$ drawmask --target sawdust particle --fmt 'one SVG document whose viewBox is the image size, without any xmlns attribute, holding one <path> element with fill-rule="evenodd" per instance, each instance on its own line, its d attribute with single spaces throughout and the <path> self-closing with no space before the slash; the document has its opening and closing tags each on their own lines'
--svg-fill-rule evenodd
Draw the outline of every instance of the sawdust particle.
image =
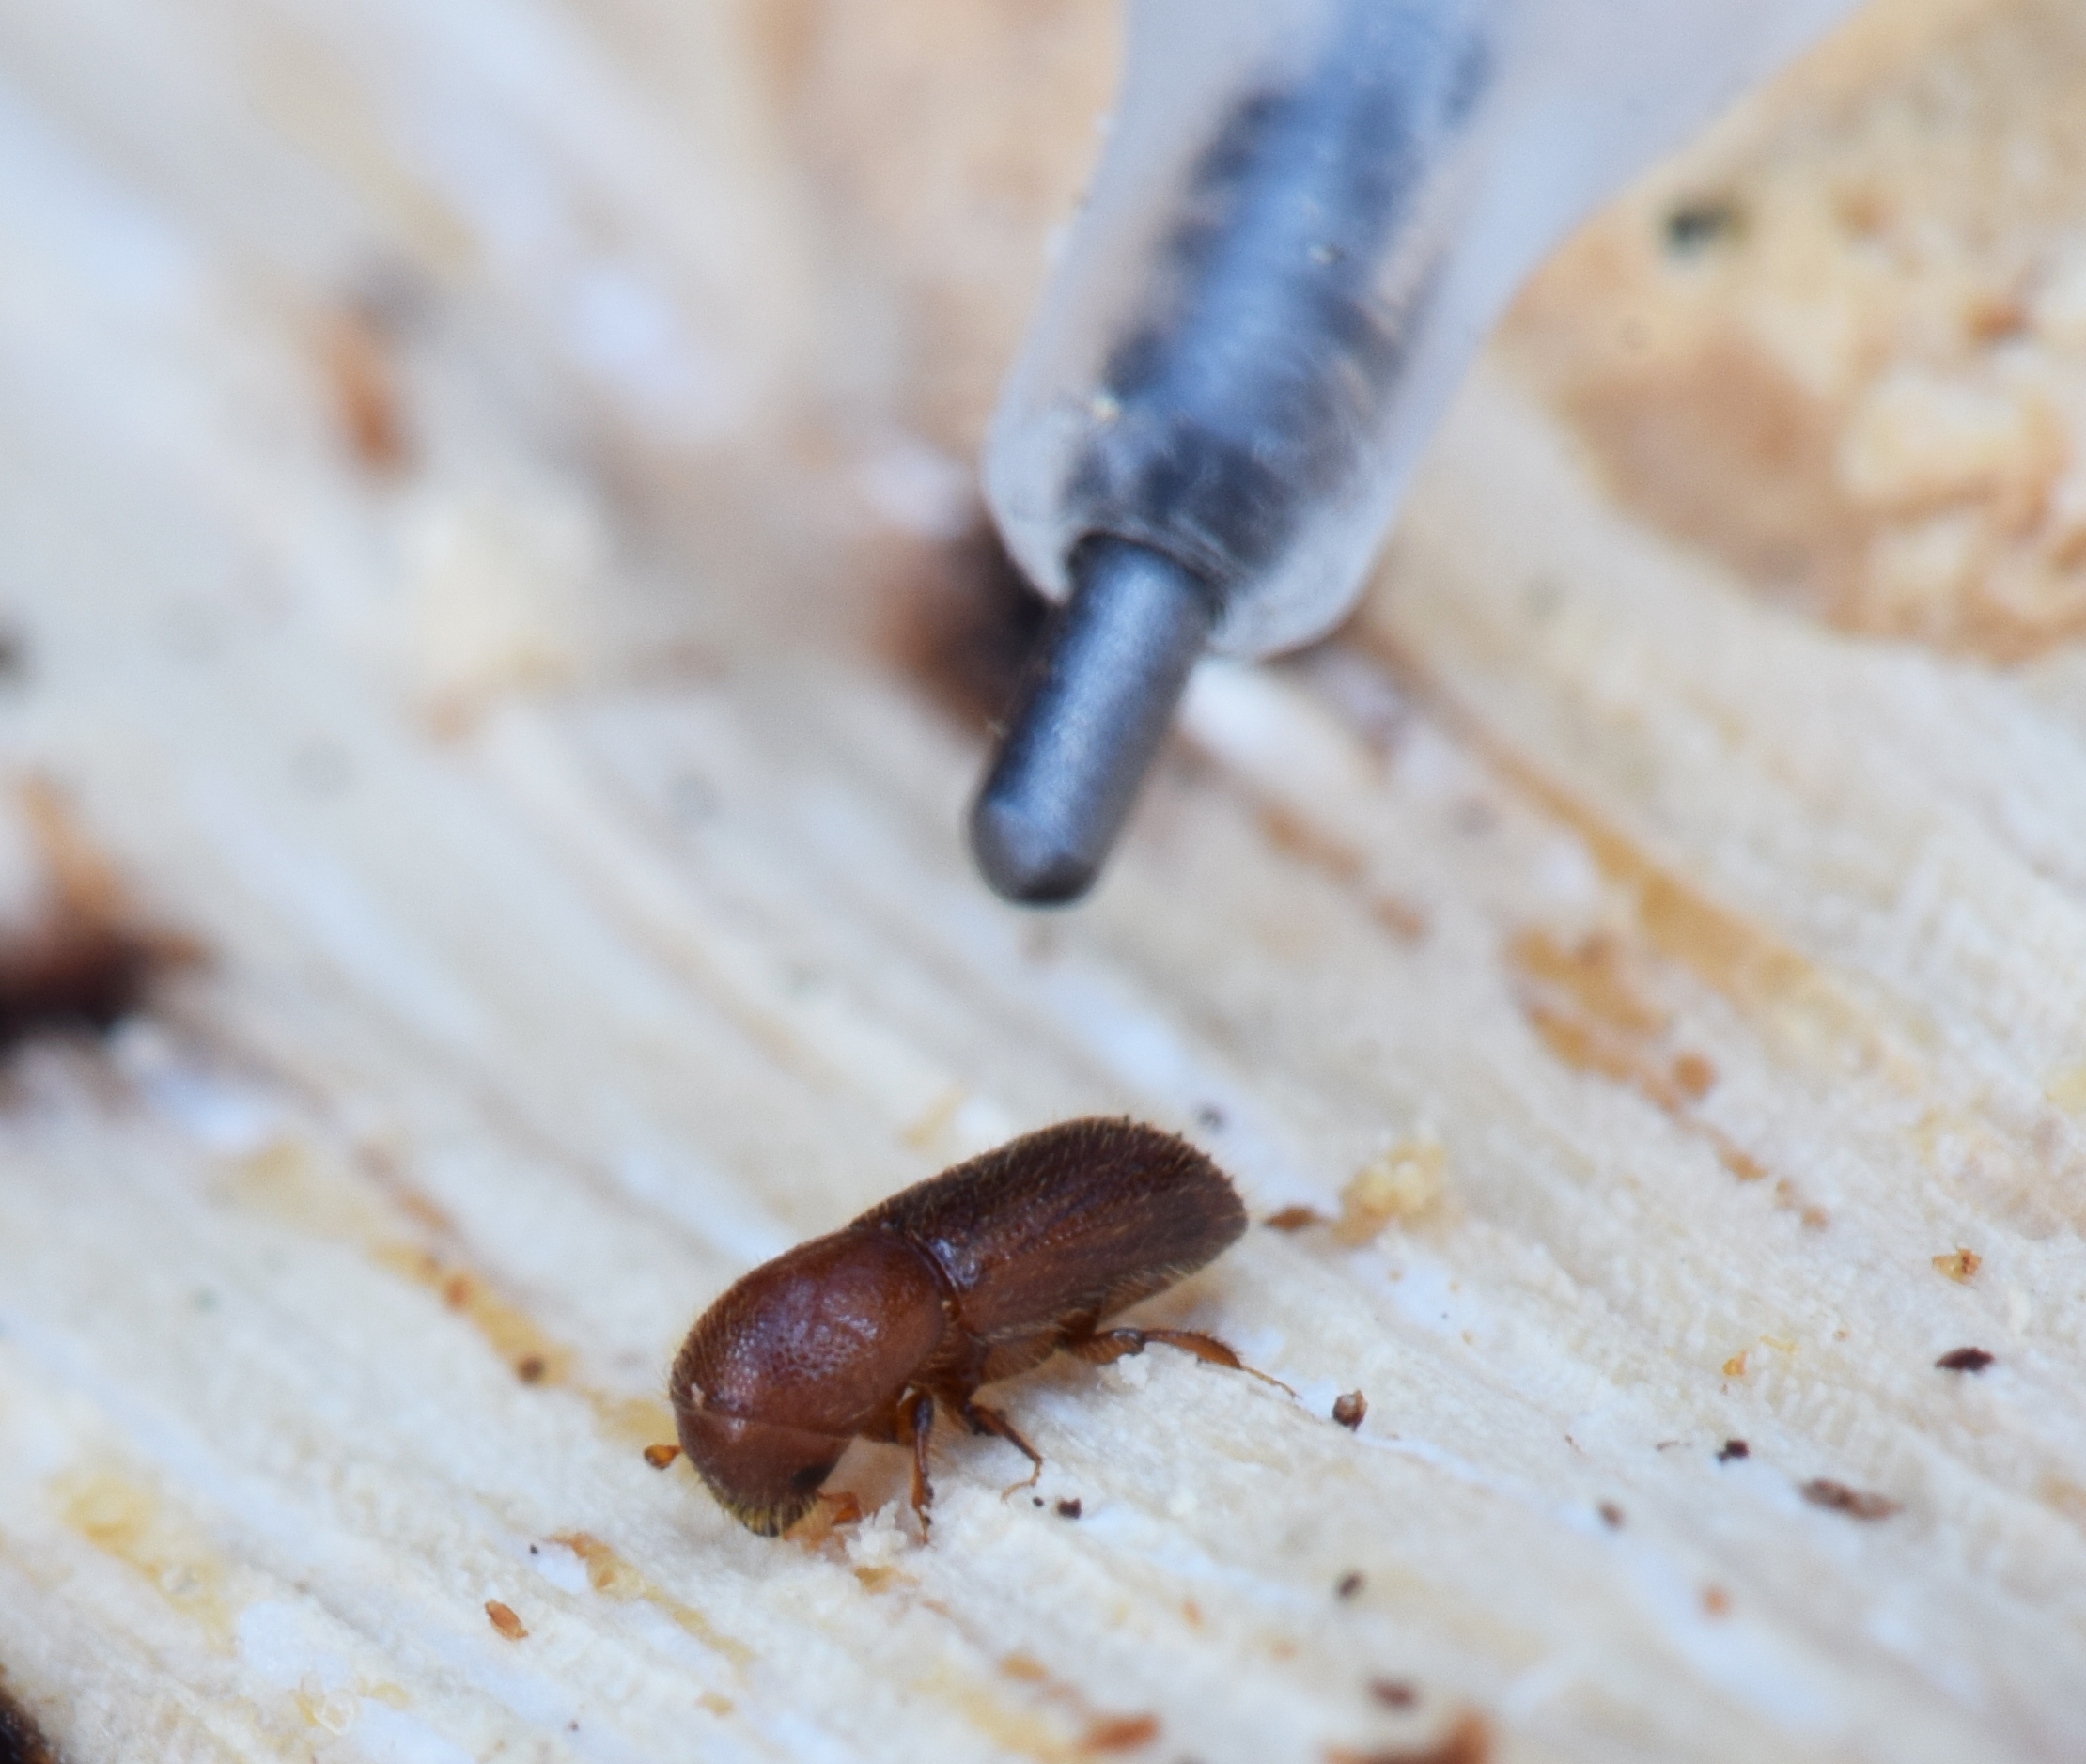
<svg viewBox="0 0 2086 1764">
<path fill-rule="evenodd" d="M 858 1523 L 864 1515 L 860 1497 L 850 1491 L 831 1491 L 820 1490 L 813 1505 L 784 1535 L 808 1552 L 815 1552 L 831 1538 L 836 1530 Z"/>
<path fill-rule="evenodd" d="M 1113 1752 L 1135 1750 L 1150 1744 L 1161 1731 L 1158 1717 L 1148 1714 L 1097 1717 L 1089 1726 L 1080 1741 L 1081 1749 L 1087 1752 Z"/>
<path fill-rule="evenodd" d="M 1262 1220 L 1264 1227 L 1285 1233 L 1294 1233 L 1315 1226 L 1330 1223 L 1328 1216 L 1308 1205 L 1293 1205 L 1280 1210 Z"/>
<path fill-rule="evenodd" d="M 1416 1747 L 1398 1746 L 1363 1751 L 1344 1747 L 1329 1748 L 1325 1755 L 1328 1764 L 1487 1764 L 1492 1756 L 1490 1725 L 1473 1709 L 1462 1712 L 1437 1742 Z"/>
<path fill-rule="evenodd" d="M 1829 1478 L 1815 1478 L 1802 1485 L 1798 1492 L 1810 1504 L 1862 1521 L 1880 1521 L 1901 1510 L 1901 1504 L 1879 1493 L 1856 1490 Z"/>
<path fill-rule="evenodd" d="M 1716 1069 L 1706 1057 L 1693 1053 L 1684 1053 L 1675 1057 L 1671 1068 L 1671 1075 L 1675 1087 L 1691 1101 L 1699 1101 L 1713 1088 L 1717 1080 Z"/>
<path fill-rule="evenodd" d="M 1369 900 L 1369 911 L 1377 922 L 1405 943 L 1416 944 L 1424 938 L 1429 928 L 1428 918 L 1422 911 L 1393 896 L 1379 894 Z"/>
<path fill-rule="evenodd" d="M 1394 1221 L 1418 1219 L 1437 1206 L 1444 1191 L 1445 1151 L 1440 1144 L 1429 1140 L 1406 1140 L 1386 1148 L 1369 1161 L 1341 1191 L 1342 1213 L 1331 1228 L 1335 1241 L 1350 1248 L 1369 1243 Z"/>
<path fill-rule="evenodd" d="M 380 313 L 367 301 L 344 304 L 328 315 L 320 327 L 319 354 L 333 394 L 337 419 L 357 459 L 373 472 L 395 474 L 406 461 L 407 450 L 395 366 L 393 338 Z"/>
<path fill-rule="evenodd" d="M 1717 1144 L 1717 1154 L 1720 1161 L 1728 1171 L 1741 1182 L 1761 1181 L 1767 1174 L 1766 1167 L 1743 1149 L 1720 1139 Z"/>
</svg>

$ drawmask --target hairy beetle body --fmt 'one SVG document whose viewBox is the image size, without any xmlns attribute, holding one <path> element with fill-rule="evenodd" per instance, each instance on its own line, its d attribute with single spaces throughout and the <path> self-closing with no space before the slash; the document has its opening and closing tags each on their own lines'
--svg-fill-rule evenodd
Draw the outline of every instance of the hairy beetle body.
<svg viewBox="0 0 2086 1764">
<path fill-rule="evenodd" d="M 926 1449 L 937 1403 L 952 1409 L 976 1432 L 998 1434 L 1040 1465 L 1042 1460 L 1001 1414 L 973 1400 L 978 1387 L 1029 1369 L 1061 1350 L 1107 1362 L 1159 1339 L 1226 1366 L 1239 1364 L 1222 1341 L 1191 1332 L 1100 1328 L 1109 1318 L 1209 1262 L 1243 1232 L 1246 1215 L 1228 1180 L 1206 1156 L 1177 1137 L 1129 1120 L 1078 1119 L 1030 1134 L 894 1195 L 837 1232 L 802 1244 L 743 1276 L 697 1320 L 675 1363 L 669 1386 L 682 1448 L 725 1509 L 757 1533 L 774 1536 L 804 1513 L 850 1440 L 859 1436 L 912 1445 L 914 1506 L 924 1521 L 931 1497 Z"/>
</svg>

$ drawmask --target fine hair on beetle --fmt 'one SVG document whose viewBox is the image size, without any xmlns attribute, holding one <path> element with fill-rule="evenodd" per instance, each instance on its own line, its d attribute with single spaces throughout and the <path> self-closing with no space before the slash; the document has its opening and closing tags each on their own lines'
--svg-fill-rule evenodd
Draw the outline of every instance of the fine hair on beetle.
<svg viewBox="0 0 2086 1764">
<path fill-rule="evenodd" d="M 1113 1316 L 1201 1269 L 1239 1238 L 1248 1221 L 1229 1180 L 1206 1155 L 1179 1137 L 1129 1119 L 1080 1118 L 1028 1134 L 899 1193 L 836 1232 L 802 1243 L 739 1278 L 694 1324 L 671 1370 L 670 1394 L 682 1451 L 724 1508 L 756 1534 L 777 1536 L 805 1513 L 854 1437 L 911 1446 L 911 1503 L 925 1529 L 931 1497 L 926 1451 L 937 1405 L 952 1411 L 974 1433 L 1001 1437 L 1031 1460 L 1033 1485 L 1044 1460 L 1001 1413 L 973 1399 L 978 1387 L 1030 1370 L 1060 1350 L 1103 1365 L 1161 1341 L 1218 1366 L 1249 1371 L 1226 1344 L 1202 1332 L 1103 1326 Z"/>
</svg>

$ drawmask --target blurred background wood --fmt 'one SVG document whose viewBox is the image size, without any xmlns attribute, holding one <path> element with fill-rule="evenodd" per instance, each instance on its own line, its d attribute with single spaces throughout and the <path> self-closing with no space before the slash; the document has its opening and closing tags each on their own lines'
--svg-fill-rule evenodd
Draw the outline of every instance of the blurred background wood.
<svg viewBox="0 0 2086 1764">
<path fill-rule="evenodd" d="M 957 819 L 1021 638 L 1020 604 L 980 531 L 969 461 L 1113 86 L 1115 9 L 1104 0 L 667 6 L 655 0 L 87 0 L 0 13 L 0 754 L 21 805 L 0 838 L 0 1024 L 65 1021 L 13 1046 L 0 1126 L 0 1683 L 67 1759 L 864 1758 L 2068 1759 L 2086 1723 L 2086 1297 L 2078 1236 L 2086 1179 L 2086 771 L 2078 641 L 2086 180 L 2074 105 L 2086 43 L 2067 4 L 1886 1 L 1593 224 L 1534 285 L 1452 419 L 1363 611 L 1333 642 L 1269 670 L 1207 667 L 1115 869 L 1090 905 L 1043 917 L 999 906 L 968 870 Z M 642 1449 L 670 1437 L 663 1371 L 688 1321 L 743 1268 L 1013 1131 L 1115 1110 L 1191 1133 L 1234 1173 L 1262 1227 L 1150 1315 L 1225 1335 L 1300 1399 L 1169 1356 L 1045 1370 L 1005 1398 L 1049 1461 L 1034 1505 L 1001 1443 L 943 1438 L 932 1545 L 900 1523 L 901 1460 L 858 1445 L 837 1474 L 869 1519 L 771 1544 Z"/>
</svg>

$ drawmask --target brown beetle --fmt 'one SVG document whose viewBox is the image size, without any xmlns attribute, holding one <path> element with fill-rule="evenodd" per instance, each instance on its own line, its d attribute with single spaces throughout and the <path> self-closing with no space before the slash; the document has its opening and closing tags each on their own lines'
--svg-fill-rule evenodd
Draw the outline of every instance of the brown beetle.
<svg viewBox="0 0 2086 1764">
<path fill-rule="evenodd" d="M 1207 1157 L 1178 1137 L 1130 1120 L 1071 1120 L 1019 1139 L 892 1196 L 838 1232 L 803 1243 L 742 1276 L 695 1323 L 673 1366 L 669 1389 L 683 1451 L 723 1506 L 757 1534 L 775 1536 L 802 1516 L 854 1436 L 912 1445 L 911 1502 L 924 1525 L 931 1497 L 926 1456 L 937 1402 L 953 1410 L 975 1433 L 996 1435 L 1027 1455 L 1038 1475 L 1043 1460 L 1003 1414 L 972 1399 L 978 1387 L 1032 1368 L 1061 1350 L 1103 1364 L 1162 1341 L 1221 1366 L 1245 1369 L 1226 1344 L 1198 1332 L 1100 1327 L 1107 1319 L 1204 1266 L 1242 1235 L 1247 1218 L 1228 1180 Z"/>
</svg>

